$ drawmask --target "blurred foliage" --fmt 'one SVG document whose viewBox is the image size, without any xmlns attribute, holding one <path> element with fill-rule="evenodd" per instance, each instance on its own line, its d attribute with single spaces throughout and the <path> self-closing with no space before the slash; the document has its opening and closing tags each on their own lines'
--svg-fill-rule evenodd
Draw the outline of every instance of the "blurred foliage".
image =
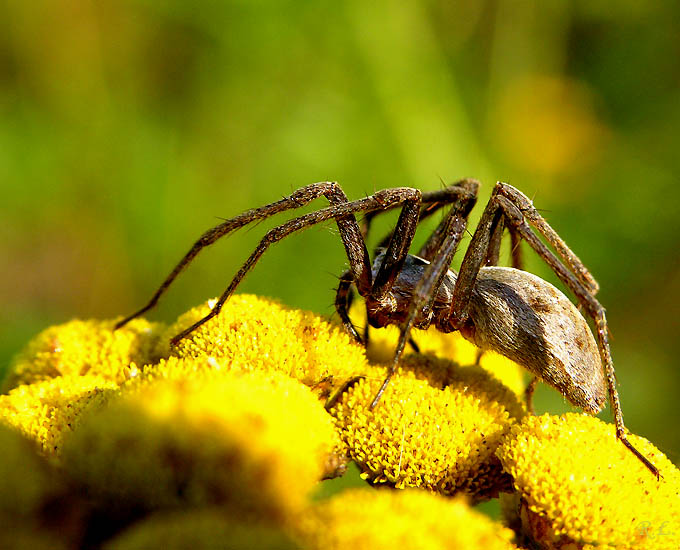
<svg viewBox="0 0 680 550">
<path fill-rule="evenodd" d="M 199 234 L 222 218 L 274 200 L 302 185 L 329 178 L 340 182 L 351 199 L 382 187 L 408 185 L 428 190 L 466 175 L 483 180 L 482 205 L 496 179 L 510 182 L 528 194 L 601 282 L 601 301 L 607 306 L 624 411 L 630 428 L 652 440 L 677 463 L 680 459 L 680 436 L 675 425 L 680 377 L 677 355 L 680 301 L 680 201 L 678 140 L 680 136 L 680 5 L 669 0 L 607 2 L 600 0 L 537 3 L 518 0 L 475 1 L 329 2 L 165 1 L 9 0 L 0 7 L 0 229 L 0 369 L 35 332 L 73 317 L 112 317 L 139 307 Z M 346 260 L 335 229 L 330 225 L 291 238 L 272 248 L 240 288 L 332 315 L 333 288 Z M 243 230 L 205 253 L 177 283 L 151 318 L 166 320 L 222 290 L 273 219 L 251 230 Z M 549 390 L 538 392 L 538 411 L 566 409 L 557 393 Z M 533 256 L 528 268 L 555 280 Z M 392 216 L 375 233 L 387 230 Z"/>
</svg>

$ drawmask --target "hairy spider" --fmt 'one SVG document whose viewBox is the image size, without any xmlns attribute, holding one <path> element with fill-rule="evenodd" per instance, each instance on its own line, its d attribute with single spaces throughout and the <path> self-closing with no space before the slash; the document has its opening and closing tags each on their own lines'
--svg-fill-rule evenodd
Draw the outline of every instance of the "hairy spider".
<svg viewBox="0 0 680 550">
<path fill-rule="evenodd" d="M 117 328 L 154 307 L 161 295 L 202 249 L 236 229 L 284 211 L 300 207 L 323 195 L 331 206 L 292 219 L 268 231 L 208 314 L 172 339 L 174 344 L 217 314 L 244 277 L 270 245 L 297 231 L 328 220 L 336 220 L 349 262 L 349 268 L 341 277 L 334 304 L 347 331 L 360 343 L 364 342 L 347 314 L 353 286 L 365 300 L 368 322 L 373 328 L 394 324 L 400 326 L 400 337 L 387 375 L 370 408 L 376 406 L 395 371 L 412 328 L 426 328 L 433 324 L 441 332 L 458 331 L 482 350 L 491 349 L 527 368 L 535 376 L 527 389 L 528 403 L 538 379 L 555 387 L 573 404 L 594 415 L 604 407 L 607 391 L 615 420 L 617 437 L 657 478 L 660 472 L 627 439 L 610 351 L 605 310 L 595 297 L 599 287 L 591 274 L 521 192 L 507 184 L 497 182 L 468 247 L 458 273 L 448 269 L 467 226 L 467 218 L 477 199 L 479 182 L 467 178 L 437 191 L 424 193 L 407 187 L 385 189 L 351 202 L 336 182 L 315 183 L 301 188 L 281 200 L 245 212 L 206 231 L 170 273 L 146 305 L 117 324 Z M 519 240 L 524 239 L 572 292 L 596 329 L 597 343 L 585 319 L 567 297 L 547 281 L 520 269 Z M 371 264 L 364 238 L 373 216 L 401 206 L 398 222 Z M 408 253 L 419 222 L 444 206 L 449 210 L 415 256 Z M 507 228 L 513 241 L 513 267 L 497 267 L 501 238 Z M 363 232 L 356 219 L 357 212 L 366 214 Z M 535 234 L 534 229 L 550 244 L 554 252 Z"/>
</svg>

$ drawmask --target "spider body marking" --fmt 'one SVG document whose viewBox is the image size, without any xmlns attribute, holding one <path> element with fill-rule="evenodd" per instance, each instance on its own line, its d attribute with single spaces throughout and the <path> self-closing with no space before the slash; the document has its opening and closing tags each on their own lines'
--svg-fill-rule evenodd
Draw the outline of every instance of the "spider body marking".
<svg viewBox="0 0 680 550">
<path fill-rule="evenodd" d="M 276 214 L 301 207 L 323 195 L 331 205 L 294 218 L 268 231 L 207 315 L 171 339 L 175 343 L 218 314 L 235 289 L 270 246 L 293 233 L 333 219 L 337 225 L 350 266 L 341 276 L 335 299 L 335 307 L 346 329 L 358 342 L 365 343 L 350 320 L 348 313 L 353 287 L 366 301 L 368 322 L 374 326 L 399 325 L 400 337 L 387 375 L 369 408 L 375 408 L 397 368 L 412 328 L 432 325 L 445 332 L 458 331 L 483 349 L 493 349 L 526 367 L 535 376 L 526 391 L 529 409 L 533 390 L 539 378 L 558 389 L 570 402 L 593 414 L 604 406 L 606 389 L 615 420 L 617 438 L 658 478 L 659 470 L 629 442 L 624 424 L 609 344 L 605 310 L 596 298 L 599 286 L 586 267 L 520 191 L 505 183 L 497 183 L 479 221 L 457 274 L 449 268 L 466 229 L 468 216 L 476 202 L 479 182 L 466 178 L 437 191 L 424 193 L 409 187 L 388 188 L 351 202 L 336 182 L 321 182 L 308 185 L 277 201 L 239 214 L 206 231 L 172 270 L 145 306 L 116 324 L 117 328 L 154 307 L 163 293 L 201 250 L 236 229 Z M 519 242 L 526 241 L 572 293 L 596 330 L 594 338 L 583 316 L 563 294 L 544 280 L 521 270 Z M 373 216 L 397 208 L 402 208 L 395 228 L 380 244 L 384 248 L 371 263 L 365 241 Z M 415 256 L 409 252 L 418 224 L 444 207 L 448 211 Z M 513 242 L 513 268 L 497 267 L 501 240 L 506 228 Z M 365 214 L 363 228 L 357 223 L 356 214 Z"/>
</svg>

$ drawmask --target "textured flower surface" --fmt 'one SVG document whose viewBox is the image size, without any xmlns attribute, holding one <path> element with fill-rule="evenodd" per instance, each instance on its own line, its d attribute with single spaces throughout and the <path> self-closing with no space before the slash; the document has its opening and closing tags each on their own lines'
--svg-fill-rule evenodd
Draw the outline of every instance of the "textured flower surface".
<svg viewBox="0 0 680 550">
<path fill-rule="evenodd" d="M 464 339 L 460 332 L 443 333 L 432 327 L 427 330 L 413 329 L 411 336 L 416 343 L 421 354 L 430 354 L 442 358 L 451 360 L 461 367 L 472 366 L 480 366 L 520 396 L 524 394 L 525 386 L 525 370 L 514 362 L 494 352 L 488 351 L 482 353 L 475 345 Z M 367 355 L 371 363 L 384 364 L 389 364 L 393 359 L 399 336 L 399 328 L 393 325 L 378 329 L 370 328 Z M 361 303 L 358 300 L 351 310 L 351 316 L 356 319 L 365 318 Z M 404 353 L 412 353 L 412 348 L 408 344 Z"/>
<path fill-rule="evenodd" d="M 301 381 L 308 386 L 335 386 L 356 375 L 364 373 L 367 363 L 363 348 L 355 344 L 341 327 L 332 324 L 313 313 L 286 308 L 274 302 L 247 295 L 238 295 L 231 298 L 223 307 L 220 314 L 197 329 L 172 348 L 168 343 L 171 338 L 209 313 L 215 301 L 210 301 L 187 312 L 168 328 L 160 341 L 158 355 L 165 356 L 222 358 L 237 362 L 245 368 L 269 371 L 274 370 L 283 372 Z"/>
<path fill-rule="evenodd" d="M 512 549 L 512 531 L 476 512 L 454 492 L 470 495 L 472 501 L 495 497 L 500 491 L 513 491 L 502 500 L 518 544 L 526 548 L 678 548 L 678 470 L 647 441 L 631 436 L 633 443 L 656 464 L 664 477 L 658 481 L 616 440 L 612 427 L 595 419 L 569 414 L 563 418 L 526 416 L 519 367 L 497 356 L 482 354 L 459 337 L 433 331 L 415 333 L 422 354 L 408 352 L 377 408 L 368 407 L 386 373 L 386 364 L 372 363 L 340 327 L 310 313 L 290 309 L 254 296 L 235 296 L 214 319 L 171 348 L 168 339 L 210 311 L 210 303 L 189 311 L 163 332 L 160 325 L 137 319 L 128 327 L 113 332 L 111 321 L 75 321 L 44 330 L 15 358 L 0 403 L 0 518 L 13 528 L 0 531 L 0 548 L 300 548 L 303 549 Z M 357 462 L 364 478 L 379 489 L 350 490 L 314 503 L 331 485 L 321 480 L 343 474 L 348 455 Z M 372 330 L 368 354 L 373 361 L 391 361 L 396 338 L 394 329 Z"/>
<path fill-rule="evenodd" d="M 109 392 L 117 387 L 116 383 L 99 375 L 67 375 L 48 379 L 30 384 L 21 385 L 13 389 L 6 395 L 0 395 L 0 418 L 5 424 L 15 428 L 31 439 L 38 443 L 43 454 L 48 457 L 56 457 L 60 455 L 63 438 L 72 431 L 81 412 L 102 393 Z"/>
<path fill-rule="evenodd" d="M 401 491 L 384 490 L 368 491 L 359 489 L 346 491 L 312 508 L 300 524 L 303 537 L 313 550 L 371 550 L 378 549 L 459 550 L 481 549 L 488 550 L 508 550 L 516 548 L 511 542 L 512 532 L 470 508 L 465 501 L 459 498 L 452 499 L 412 489 Z"/>
<path fill-rule="evenodd" d="M 151 323 L 143 319 L 136 319 L 118 331 L 113 329 L 115 320 L 75 320 L 48 328 L 32 339 L 14 359 L 3 385 L 4 392 L 22 384 L 27 384 L 60 376 L 77 375 L 97 375 L 117 383 L 123 382 L 142 365 L 156 361 L 153 351 L 157 344 L 162 325 L 158 323 Z"/>
<path fill-rule="evenodd" d="M 92 493 L 119 507 L 149 509 L 219 504 L 278 517 L 301 508 L 309 492 L 321 478 L 326 459 L 336 442 L 331 420 L 310 390 L 295 380 L 280 373 L 244 372 L 226 370 L 200 384 L 192 378 L 159 380 L 142 377 L 124 388 L 120 396 L 89 415 L 65 443 L 64 467 Z"/>
<path fill-rule="evenodd" d="M 514 510 L 515 522 L 528 538 L 546 548 L 584 548 L 588 545 L 607 548 L 680 549 L 680 471 L 657 449 L 645 439 L 630 434 L 631 442 L 658 467 L 663 477 L 657 480 L 636 457 L 617 440 L 614 427 L 590 416 L 571 413 L 559 417 L 547 415 L 527 417 L 522 423 L 514 426 L 498 449 L 498 455 L 506 471 L 512 475 L 518 496 Z"/>
<path fill-rule="evenodd" d="M 428 356 L 411 355 L 404 360 L 402 368 L 396 373 L 377 407 L 371 411 L 369 407 L 386 373 L 384 368 L 374 367 L 372 372 L 349 388 L 330 411 L 353 459 L 359 464 L 365 478 L 374 483 L 387 483 L 398 488 L 421 487 L 446 494 L 462 491 L 479 498 L 496 496 L 499 490 L 509 488 L 509 478 L 502 472 L 495 451 L 503 435 L 507 433 L 515 421 L 523 416 L 524 411 L 515 394 L 481 368 L 460 368 L 451 362 Z"/>
</svg>

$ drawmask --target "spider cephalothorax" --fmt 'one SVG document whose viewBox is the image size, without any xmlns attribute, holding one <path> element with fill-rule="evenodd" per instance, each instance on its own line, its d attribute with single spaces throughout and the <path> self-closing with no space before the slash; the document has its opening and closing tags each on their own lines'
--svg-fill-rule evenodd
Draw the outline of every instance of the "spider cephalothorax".
<svg viewBox="0 0 680 550">
<path fill-rule="evenodd" d="M 479 183 L 468 178 L 434 192 L 423 193 L 413 188 L 389 188 L 351 202 L 336 182 L 321 182 L 302 187 L 279 201 L 247 211 L 216 226 L 203 234 L 160 286 L 147 305 L 117 324 L 121 326 L 152 308 L 171 283 L 203 248 L 240 227 L 283 211 L 298 208 L 323 195 L 330 206 L 292 219 L 268 231 L 206 317 L 172 338 L 176 342 L 219 313 L 229 296 L 270 245 L 297 231 L 328 220 L 336 221 L 350 267 L 341 277 L 334 304 L 346 329 L 358 342 L 365 343 L 347 314 L 353 287 L 365 299 L 368 323 L 376 328 L 392 324 L 400 326 L 400 336 L 390 370 L 371 406 L 375 408 L 397 367 L 412 328 L 426 328 L 431 325 L 444 332 L 458 331 L 482 349 L 493 349 L 527 368 L 535 377 L 527 389 L 528 400 L 539 378 L 558 389 L 568 400 L 592 414 L 602 409 L 609 394 L 619 439 L 658 477 L 658 469 L 628 441 L 616 388 L 614 369 L 609 347 L 605 311 L 595 296 L 599 287 L 587 269 L 520 191 L 505 183 L 496 184 L 467 249 L 458 274 L 448 269 L 466 228 L 468 216 L 477 199 Z M 565 295 L 546 281 L 521 269 L 519 241 L 524 239 L 548 265 L 575 296 L 584 312 L 594 321 L 595 338 L 583 316 Z M 398 207 L 402 210 L 393 232 L 383 241 L 372 264 L 364 241 L 373 216 Z M 418 223 L 444 207 L 449 210 L 416 255 L 408 254 Z M 507 228 L 513 243 L 513 267 L 497 267 L 501 237 Z M 354 215 L 365 213 L 363 229 Z M 549 243 L 553 250 L 544 244 L 537 232 Z"/>
</svg>

